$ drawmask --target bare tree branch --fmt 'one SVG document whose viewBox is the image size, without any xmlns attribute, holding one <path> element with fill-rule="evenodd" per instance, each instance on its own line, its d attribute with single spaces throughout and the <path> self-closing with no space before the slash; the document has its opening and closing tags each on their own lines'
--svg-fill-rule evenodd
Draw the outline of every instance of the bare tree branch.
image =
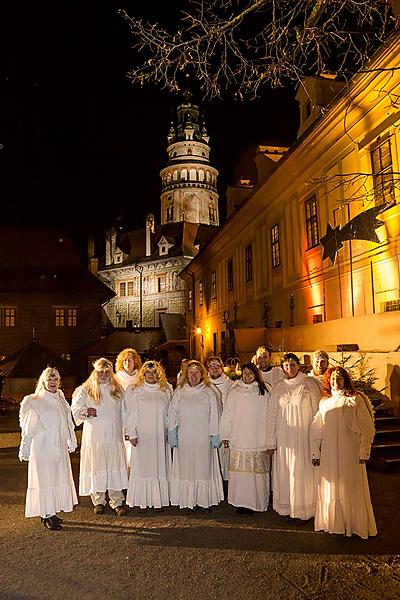
<svg viewBox="0 0 400 600">
<path fill-rule="evenodd" d="M 186 0 L 187 7 L 181 14 L 176 31 L 170 31 L 156 23 L 149 23 L 121 11 L 122 16 L 128 21 L 141 62 L 132 68 L 129 75 L 135 84 L 153 83 L 173 91 L 181 89 L 184 73 L 190 72 L 199 85 L 204 98 L 236 94 L 240 97 L 255 98 L 260 92 L 262 87 L 268 84 L 273 87 L 281 86 L 289 80 L 300 81 L 305 75 L 314 74 L 327 69 L 340 73 L 350 74 L 361 67 L 374 50 L 396 26 L 397 9 L 392 0 Z"/>
</svg>

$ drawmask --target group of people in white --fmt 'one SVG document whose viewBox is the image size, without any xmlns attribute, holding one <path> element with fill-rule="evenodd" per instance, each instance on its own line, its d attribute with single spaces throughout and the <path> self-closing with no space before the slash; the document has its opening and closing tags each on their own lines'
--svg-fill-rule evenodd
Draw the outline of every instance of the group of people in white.
<svg viewBox="0 0 400 600">
<path fill-rule="evenodd" d="M 357 535 L 365 539 L 377 533 L 370 497 L 365 463 L 368 458 L 374 434 L 372 406 L 364 395 L 356 392 L 347 371 L 341 367 L 329 367 L 329 358 L 325 351 L 314 352 L 311 372 L 306 376 L 300 369 L 300 361 L 295 353 L 284 354 L 280 368 L 271 366 L 271 353 L 267 346 L 260 346 L 251 362 L 243 363 L 241 378 L 233 382 L 224 372 L 222 358 L 210 356 L 204 365 L 196 360 L 186 360 L 175 390 L 168 382 L 163 368 L 156 360 L 143 363 L 134 348 L 126 348 L 117 357 L 115 373 L 112 362 L 105 358 L 98 358 L 88 379 L 73 392 L 71 408 L 60 389 L 60 375 L 56 368 L 48 367 L 41 374 L 35 392 L 23 399 L 20 410 L 21 440 L 19 459 L 29 461 L 25 516 L 40 516 L 45 527 L 51 530 L 61 530 L 62 520 L 56 513 L 72 511 L 77 499 L 68 452 L 73 452 L 77 445 L 73 422 L 83 426 L 80 454 L 79 495 L 91 497 L 95 514 L 102 514 L 107 504 L 119 517 L 127 514 L 127 507 L 160 508 L 171 505 L 190 511 L 199 510 L 209 512 L 225 498 L 241 516 L 266 511 L 272 498 L 272 508 L 295 525 L 301 525 L 313 518 L 315 529 L 347 536 Z"/>
</svg>

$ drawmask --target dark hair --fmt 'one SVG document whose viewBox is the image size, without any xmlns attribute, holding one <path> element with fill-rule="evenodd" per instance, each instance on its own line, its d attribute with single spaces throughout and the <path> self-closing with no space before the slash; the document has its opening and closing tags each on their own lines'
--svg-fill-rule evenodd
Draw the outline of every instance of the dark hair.
<svg viewBox="0 0 400 600">
<path fill-rule="evenodd" d="M 267 390 L 264 381 L 262 380 L 260 372 L 257 366 L 250 362 L 247 362 L 242 364 L 242 380 L 243 378 L 243 372 L 246 367 L 249 370 L 254 374 L 255 380 L 257 382 L 259 389 L 259 395 L 264 395 Z"/>
<path fill-rule="evenodd" d="M 322 382 L 322 391 L 323 397 L 330 397 L 332 392 L 331 388 L 330 381 L 331 374 L 335 371 L 339 373 L 343 377 L 344 381 L 344 388 L 346 396 L 352 396 L 356 393 L 352 382 L 349 373 L 342 367 L 338 366 L 334 366 L 327 369 L 323 377 Z"/>
<path fill-rule="evenodd" d="M 301 364 L 300 361 L 300 360 L 296 354 L 289 352 L 284 355 L 282 359 L 282 363 L 286 361 L 292 360 L 296 362 L 299 366 Z"/>
</svg>

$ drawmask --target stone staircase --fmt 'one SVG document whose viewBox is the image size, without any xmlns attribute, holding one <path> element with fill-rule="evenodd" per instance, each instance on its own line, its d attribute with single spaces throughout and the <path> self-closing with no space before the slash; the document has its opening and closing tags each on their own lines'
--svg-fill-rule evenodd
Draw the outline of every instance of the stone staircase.
<svg viewBox="0 0 400 600">
<path fill-rule="evenodd" d="M 400 466 L 400 417 L 394 415 L 393 408 L 384 405 L 375 409 L 375 425 L 376 431 L 374 440 L 371 451 L 371 456 L 368 464 L 370 467 L 381 470 L 390 470 Z"/>
</svg>

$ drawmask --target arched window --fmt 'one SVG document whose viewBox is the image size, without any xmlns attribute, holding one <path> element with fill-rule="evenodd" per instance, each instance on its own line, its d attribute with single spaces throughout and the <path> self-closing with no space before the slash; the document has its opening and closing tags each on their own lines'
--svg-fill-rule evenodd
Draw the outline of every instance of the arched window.
<svg viewBox="0 0 400 600">
<path fill-rule="evenodd" d="M 192 181 L 196 181 L 197 179 L 197 173 L 195 169 L 191 169 L 190 172 L 190 180 Z"/>
<path fill-rule="evenodd" d="M 187 181 L 188 175 L 187 169 L 182 169 L 181 174 L 181 181 Z"/>
<path fill-rule="evenodd" d="M 204 176 L 204 172 L 203 170 L 199 170 L 198 175 L 199 181 L 204 181 L 205 175 Z"/>
</svg>

